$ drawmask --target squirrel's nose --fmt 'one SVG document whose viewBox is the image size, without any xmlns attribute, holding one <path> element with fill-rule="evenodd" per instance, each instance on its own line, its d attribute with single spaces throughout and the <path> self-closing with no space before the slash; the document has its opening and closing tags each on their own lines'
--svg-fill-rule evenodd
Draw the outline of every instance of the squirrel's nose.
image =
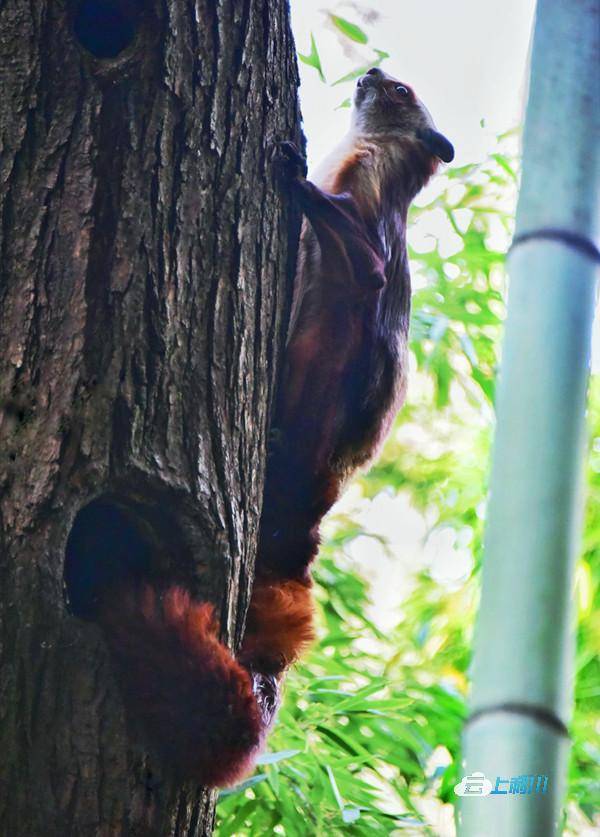
<svg viewBox="0 0 600 837">
<path fill-rule="evenodd" d="M 372 67 L 362 76 L 358 79 L 357 84 L 358 87 L 370 87 L 375 86 L 378 82 L 384 75 L 383 71 L 376 67 Z"/>
</svg>

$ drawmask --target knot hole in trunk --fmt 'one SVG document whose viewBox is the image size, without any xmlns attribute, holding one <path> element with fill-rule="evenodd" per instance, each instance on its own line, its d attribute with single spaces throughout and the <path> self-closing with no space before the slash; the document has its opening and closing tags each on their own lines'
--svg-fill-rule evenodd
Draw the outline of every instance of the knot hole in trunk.
<svg viewBox="0 0 600 837">
<path fill-rule="evenodd" d="M 72 25 L 75 36 L 81 46 L 97 58 L 104 59 L 115 58 L 132 44 L 140 27 L 145 9 L 149 0 L 72 0 Z"/>
<path fill-rule="evenodd" d="M 76 516 L 67 540 L 65 555 L 64 581 L 67 606 L 74 615 L 86 619 L 95 620 L 104 595 L 110 595 L 112 590 L 118 594 L 125 587 L 140 586 L 144 581 L 166 579 L 175 554 L 181 559 L 181 549 L 177 549 L 176 527 L 163 511 L 155 508 L 147 509 L 137 504 L 110 495 L 95 500 L 82 508 Z M 180 565 L 187 562 L 179 560 Z"/>
</svg>

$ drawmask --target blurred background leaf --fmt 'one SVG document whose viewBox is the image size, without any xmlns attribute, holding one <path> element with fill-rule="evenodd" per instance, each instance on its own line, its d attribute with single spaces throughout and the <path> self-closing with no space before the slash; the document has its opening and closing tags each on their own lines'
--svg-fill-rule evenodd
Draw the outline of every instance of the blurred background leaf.
<svg viewBox="0 0 600 837">
<path fill-rule="evenodd" d="M 316 41 L 313 34 L 311 34 L 310 52 L 307 54 L 298 53 L 298 57 L 303 63 L 316 69 L 316 70 L 322 82 L 326 81 L 321 62 L 320 56 L 317 47 Z"/>
</svg>

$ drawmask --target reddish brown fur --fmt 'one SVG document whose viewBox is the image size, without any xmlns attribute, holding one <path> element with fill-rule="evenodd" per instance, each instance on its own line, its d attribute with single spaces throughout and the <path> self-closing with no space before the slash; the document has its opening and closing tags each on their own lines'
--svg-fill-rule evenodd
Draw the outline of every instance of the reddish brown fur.
<svg viewBox="0 0 600 837">
<path fill-rule="evenodd" d="M 268 671 L 278 674 L 295 662 L 309 646 L 314 638 L 313 611 L 311 584 L 293 580 L 285 581 L 271 581 L 267 579 L 256 579 L 247 619 L 246 633 L 239 658 L 251 666 L 259 665 L 261 671 Z"/>
<path fill-rule="evenodd" d="M 120 679 L 130 715 L 142 722 L 161 760 L 180 776 L 207 785 L 227 785 L 236 781 L 250 769 L 263 739 L 266 727 L 254 694 L 252 678 L 219 640 L 217 623 L 212 605 L 194 602 L 187 591 L 177 587 L 171 588 L 162 596 L 148 586 L 140 591 L 130 590 L 119 598 L 118 608 L 107 606 L 101 609 L 99 619 L 120 669 Z"/>
<path fill-rule="evenodd" d="M 332 194 L 340 194 L 344 192 L 349 192 L 356 178 L 356 169 L 369 157 L 369 152 L 366 148 L 355 151 L 347 156 L 341 163 L 332 182 L 330 190 Z"/>
</svg>

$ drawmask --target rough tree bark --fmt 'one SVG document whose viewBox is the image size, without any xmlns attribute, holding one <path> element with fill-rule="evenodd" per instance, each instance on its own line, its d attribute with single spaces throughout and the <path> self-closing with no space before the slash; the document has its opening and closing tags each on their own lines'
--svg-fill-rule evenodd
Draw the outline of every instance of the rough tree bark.
<svg viewBox="0 0 600 837">
<path fill-rule="evenodd" d="M 53 0 L 8 0 L 0 5 L 1 96 L 0 241 L 2 267 L 0 293 L 0 474 L 2 530 L 0 579 L 0 834 L 4 835 L 197 835 L 211 832 L 215 795 L 177 783 L 149 756 L 124 713 L 109 657 L 98 626 L 71 616 L 64 602 L 63 567 L 66 543 L 77 514 L 80 527 L 95 526 L 94 500 L 115 511 L 158 560 L 221 608 L 224 637 L 238 642 L 248 597 L 259 516 L 268 416 L 283 338 L 298 219 L 278 196 L 269 159 L 275 139 L 299 138 L 298 82 L 287 0 Z M 101 24 L 110 12 L 112 29 Z"/>
</svg>

